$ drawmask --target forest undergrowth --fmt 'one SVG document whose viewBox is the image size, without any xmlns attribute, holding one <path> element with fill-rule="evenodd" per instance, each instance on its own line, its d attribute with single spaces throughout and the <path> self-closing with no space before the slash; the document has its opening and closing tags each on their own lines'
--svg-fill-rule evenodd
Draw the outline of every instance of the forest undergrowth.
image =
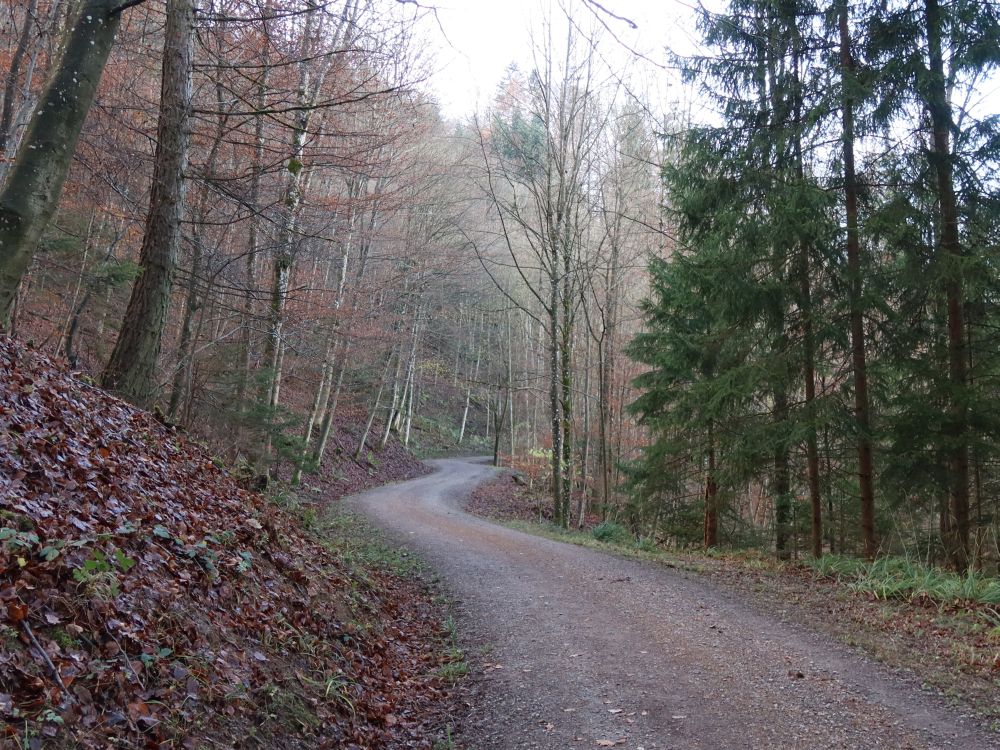
<svg viewBox="0 0 1000 750">
<path fill-rule="evenodd" d="M 824 633 L 918 682 L 924 690 L 936 693 L 958 708 L 984 718 L 1000 730 L 1000 585 L 995 578 L 972 572 L 962 575 L 904 558 L 884 557 L 870 562 L 836 555 L 785 561 L 756 550 L 669 550 L 648 538 L 637 538 L 625 526 L 589 513 L 582 528 L 564 529 L 545 518 L 546 496 L 513 480 L 508 472 L 473 492 L 465 509 L 526 532 L 614 554 L 630 556 L 706 579 L 715 585 L 741 593 L 756 608 L 769 615 Z"/>
</svg>

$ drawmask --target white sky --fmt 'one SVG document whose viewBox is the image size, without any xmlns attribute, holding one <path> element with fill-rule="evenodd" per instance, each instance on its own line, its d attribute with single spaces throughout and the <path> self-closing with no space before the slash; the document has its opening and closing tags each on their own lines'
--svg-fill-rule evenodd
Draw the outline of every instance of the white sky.
<svg viewBox="0 0 1000 750">
<path fill-rule="evenodd" d="M 551 3 L 547 0 L 428 0 L 423 5 L 436 7 L 440 29 L 432 19 L 422 29 L 429 46 L 433 48 L 437 63 L 428 87 L 440 101 L 445 117 L 461 119 L 489 103 L 508 65 L 518 61 L 523 71 L 531 68 L 529 29 Z M 694 14 L 691 5 L 681 0 L 599 0 L 603 8 L 636 22 L 639 30 L 631 30 L 627 24 L 605 15 L 603 19 L 614 33 L 629 47 L 660 63 L 664 62 L 666 44 L 683 53 L 693 50 Z M 601 51 L 624 66 L 632 65 L 658 96 L 663 96 L 672 76 L 654 65 L 635 60 L 628 50 L 606 34 Z M 593 13 L 577 0 L 575 17 L 585 29 L 593 23 Z M 560 14 L 559 6 L 552 2 L 552 14 Z"/>
<path fill-rule="evenodd" d="M 446 118 L 462 120 L 489 104 L 508 65 L 517 61 L 524 72 L 531 69 L 530 29 L 546 11 L 553 16 L 561 15 L 559 3 L 576 8 L 574 17 L 584 29 L 593 24 L 595 10 L 580 0 L 418 0 L 422 8 L 437 8 L 437 19 L 426 17 L 422 32 L 428 51 L 435 61 L 428 87 L 440 104 Z M 684 108 L 702 109 L 706 103 L 691 100 L 682 90 L 673 72 L 636 58 L 629 50 L 634 50 L 662 65 L 666 62 L 665 50 L 669 48 L 682 55 L 693 54 L 698 48 L 698 35 L 695 29 L 695 10 L 699 0 L 596 0 L 606 10 L 635 22 L 639 29 L 633 31 L 626 23 L 605 15 L 600 16 L 625 47 L 605 32 L 602 39 L 601 54 L 606 56 L 612 69 L 625 72 L 631 86 L 644 90 L 648 102 L 654 109 L 682 102 Z M 981 83 L 977 99 L 971 103 L 977 116 L 1000 111 L 1000 77 L 994 75 Z M 701 5 L 719 11 L 725 3 L 721 0 L 701 0 Z"/>
</svg>

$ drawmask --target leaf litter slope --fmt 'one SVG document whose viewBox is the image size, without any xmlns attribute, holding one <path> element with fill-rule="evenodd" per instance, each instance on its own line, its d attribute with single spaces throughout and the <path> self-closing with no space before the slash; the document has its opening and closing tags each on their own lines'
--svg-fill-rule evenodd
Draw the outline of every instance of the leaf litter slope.
<svg viewBox="0 0 1000 750">
<path fill-rule="evenodd" d="M 919 688 L 830 641 L 756 611 L 739 596 L 683 573 L 521 533 L 466 514 L 460 506 L 476 484 L 494 475 L 490 468 L 458 461 L 440 461 L 438 475 L 367 493 L 355 501 L 380 523 L 417 548 L 437 567 L 461 603 L 461 626 L 473 634 L 471 646 L 483 649 L 464 741 L 473 748 L 566 748 L 570 747 L 685 748 L 996 748 L 998 736 L 920 692 Z"/>
<path fill-rule="evenodd" d="M 216 466 L 207 450 L 144 413 L 75 378 L 63 366 L 5 337 L 0 340 L 0 745 L 84 747 L 202 746 L 203 741 L 244 747 L 430 747 L 429 708 L 439 703 L 445 689 L 435 674 L 440 615 L 415 588 L 379 569 L 360 569 L 303 531 L 289 514 L 243 488 Z"/>
</svg>

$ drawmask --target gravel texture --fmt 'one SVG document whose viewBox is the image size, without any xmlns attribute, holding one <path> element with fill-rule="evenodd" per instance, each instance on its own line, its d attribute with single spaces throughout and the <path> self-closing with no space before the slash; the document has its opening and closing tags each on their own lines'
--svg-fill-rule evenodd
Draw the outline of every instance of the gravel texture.
<svg viewBox="0 0 1000 750">
<path fill-rule="evenodd" d="M 472 662 L 471 706 L 458 745 L 469 748 L 792 748 L 1000 748 L 1000 737 L 920 691 L 917 686 L 824 637 L 762 615 L 737 593 L 720 590 L 691 574 L 540 538 L 499 526 L 460 510 L 463 501 L 477 484 L 494 476 L 496 469 L 467 460 L 439 460 L 434 475 L 370 491 L 349 501 L 433 565 L 457 600 L 458 629 Z"/>
</svg>

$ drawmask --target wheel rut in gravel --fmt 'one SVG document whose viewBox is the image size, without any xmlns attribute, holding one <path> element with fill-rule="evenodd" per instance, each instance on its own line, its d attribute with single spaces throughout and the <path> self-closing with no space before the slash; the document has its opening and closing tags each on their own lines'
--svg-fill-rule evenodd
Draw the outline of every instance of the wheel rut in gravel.
<svg viewBox="0 0 1000 750">
<path fill-rule="evenodd" d="M 597 552 L 515 531 L 461 511 L 462 503 L 477 484 L 494 476 L 495 469 L 471 460 L 448 459 L 431 462 L 438 471 L 426 477 L 373 490 L 348 501 L 429 562 L 458 601 L 459 629 L 470 652 L 483 654 L 475 669 L 473 708 L 459 743 L 466 748 L 748 748 L 958 748 L 976 750 L 1000 747 L 1000 737 L 919 690 L 918 686 L 824 637 L 764 616 L 738 594 L 719 590 L 690 573 Z"/>
</svg>

